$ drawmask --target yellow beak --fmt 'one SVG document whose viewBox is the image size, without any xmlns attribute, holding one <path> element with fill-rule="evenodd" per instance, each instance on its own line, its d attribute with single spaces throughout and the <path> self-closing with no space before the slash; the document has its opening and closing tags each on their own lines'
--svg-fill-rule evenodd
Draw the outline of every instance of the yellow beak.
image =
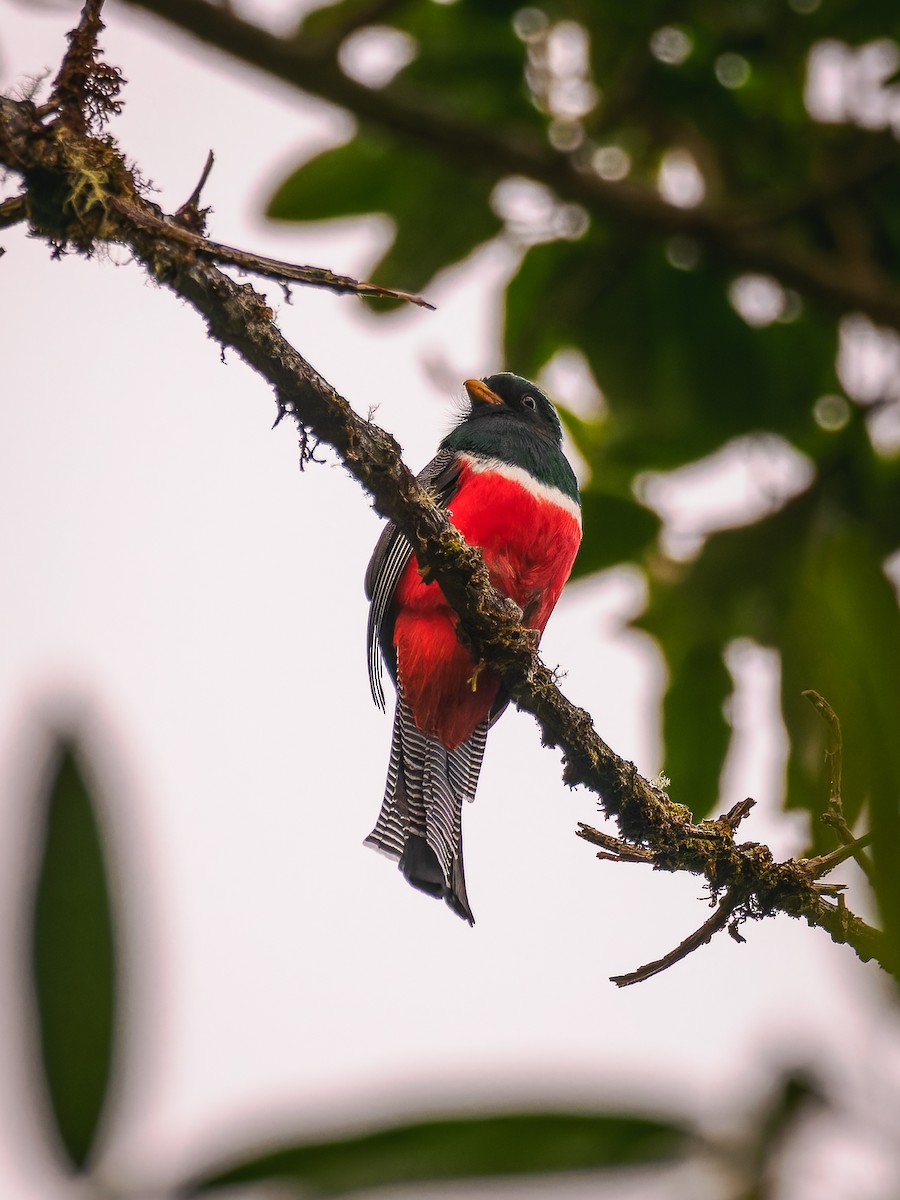
<svg viewBox="0 0 900 1200">
<path fill-rule="evenodd" d="M 476 379 L 469 379 L 464 382 L 464 386 L 473 404 L 501 405 L 505 402 L 483 382 Z"/>
</svg>

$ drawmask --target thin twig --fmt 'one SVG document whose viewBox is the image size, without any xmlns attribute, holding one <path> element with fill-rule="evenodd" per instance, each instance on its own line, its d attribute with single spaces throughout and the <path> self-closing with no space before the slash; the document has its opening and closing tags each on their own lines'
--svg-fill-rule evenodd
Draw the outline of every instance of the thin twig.
<svg viewBox="0 0 900 1200">
<path fill-rule="evenodd" d="M 825 753 L 829 769 L 829 797 L 826 809 L 821 819 L 833 828 L 844 847 L 852 848 L 849 856 L 853 856 L 869 882 L 874 885 L 874 869 L 868 857 L 862 851 L 869 839 L 864 837 L 856 839 L 845 818 L 842 794 L 842 731 L 839 718 L 827 700 L 812 688 L 801 693 L 813 706 L 828 726 L 828 742 Z"/>
<path fill-rule="evenodd" d="M 715 819 L 708 819 L 703 821 L 698 825 L 691 825 L 687 827 L 686 831 L 690 837 L 702 840 L 717 840 L 721 838 L 723 831 L 732 837 L 741 822 L 747 817 L 757 802 L 751 798 L 746 798 L 736 804 L 726 813 Z"/>
<path fill-rule="evenodd" d="M 826 749 L 826 759 L 829 765 L 830 783 L 829 808 L 843 818 L 843 807 L 841 785 L 842 761 L 842 732 L 839 718 L 828 702 L 816 690 L 808 689 L 801 693 L 813 706 L 828 725 L 829 733 L 828 745 Z M 847 833 L 852 837 L 847 828 Z"/>
<path fill-rule="evenodd" d="M 297 265 L 244 251 L 211 240 L 129 201 L 118 197 L 109 197 L 109 204 L 132 221 L 194 251 L 197 255 L 214 262 L 229 264 L 260 275 L 282 281 L 295 282 L 338 292 L 401 300 L 432 310 L 434 306 L 421 296 L 356 280 L 350 277 L 336 274 L 324 268 Z"/>
<path fill-rule="evenodd" d="M 203 216 L 207 209 L 202 214 L 199 205 L 200 197 L 214 164 L 214 152 L 210 148 L 200 177 L 190 196 L 173 215 L 172 220 L 182 226 L 202 235 L 203 231 Z"/>
<path fill-rule="evenodd" d="M 717 823 L 724 825 L 730 829 L 732 833 L 736 831 L 741 822 L 747 817 L 757 802 L 749 797 L 738 802 L 726 813 L 719 817 Z"/>
<path fill-rule="evenodd" d="M 629 843 L 624 840 L 598 830 L 584 823 L 579 822 L 576 831 L 576 835 L 595 845 L 601 846 L 604 850 L 596 857 L 616 861 L 654 864 L 655 856 L 651 850 Z"/>
<path fill-rule="evenodd" d="M 626 974 L 610 977 L 611 981 L 620 988 L 644 981 L 660 973 L 684 958 L 702 945 L 707 944 L 716 933 L 725 928 L 739 901 L 735 893 L 727 892 L 719 903 L 715 913 L 697 930 L 666 955 L 655 961 Z"/>
<path fill-rule="evenodd" d="M 25 195 L 17 195 L 0 202 L 0 228 L 7 228 L 15 225 L 27 219 L 27 203 Z"/>
<path fill-rule="evenodd" d="M 854 858 L 860 863 L 860 852 L 873 841 L 873 834 L 870 832 L 826 854 L 817 856 L 813 858 L 801 860 L 801 864 L 811 878 L 819 878 L 850 858 Z M 869 865 L 867 860 L 865 870 Z"/>
</svg>

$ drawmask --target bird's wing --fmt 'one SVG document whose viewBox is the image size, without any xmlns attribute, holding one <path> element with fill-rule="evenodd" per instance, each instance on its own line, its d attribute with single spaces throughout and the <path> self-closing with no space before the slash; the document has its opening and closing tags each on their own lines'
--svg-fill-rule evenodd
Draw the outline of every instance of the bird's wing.
<svg viewBox="0 0 900 1200">
<path fill-rule="evenodd" d="M 378 539 L 366 572 L 365 591 L 370 604 L 367 632 L 367 651 L 369 682 L 376 705 L 384 711 L 385 700 L 382 682 L 382 655 L 392 678 L 396 677 L 396 656 L 393 644 L 393 615 L 391 611 L 395 588 L 413 552 L 409 540 L 389 521 Z M 457 490 L 461 467 L 455 451 L 443 448 L 416 477 L 421 485 L 430 491 L 439 505 L 446 508 Z"/>
</svg>

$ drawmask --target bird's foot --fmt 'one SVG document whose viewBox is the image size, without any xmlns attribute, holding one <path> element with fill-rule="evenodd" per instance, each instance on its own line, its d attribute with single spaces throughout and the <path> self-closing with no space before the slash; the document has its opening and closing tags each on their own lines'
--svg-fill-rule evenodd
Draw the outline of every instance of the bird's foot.
<svg viewBox="0 0 900 1200">
<path fill-rule="evenodd" d="M 486 664 L 483 662 L 479 662 L 476 666 L 472 674 L 468 679 L 467 682 L 473 693 L 477 691 L 477 687 L 478 679 L 482 672 L 486 669 Z"/>
</svg>

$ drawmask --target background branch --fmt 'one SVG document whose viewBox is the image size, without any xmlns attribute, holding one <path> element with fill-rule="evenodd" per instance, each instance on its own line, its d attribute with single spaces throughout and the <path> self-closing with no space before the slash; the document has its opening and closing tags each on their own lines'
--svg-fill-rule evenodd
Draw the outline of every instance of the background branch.
<svg viewBox="0 0 900 1200">
<path fill-rule="evenodd" d="M 713 256 L 736 270 L 769 273 L 831 312 L 865 312 L 872 320 L 900 331 L 900 287 L 873 263 L 846 262 L 837 254 L 814 253 L 781 237 L 776 229 L 760 226 L 758 204 L 749 212 L 680 207 L 666 202 L 656 190 L 627 181 L 610 182 L 579 168 L 572 156 L 555 150 L 543 139 L 523 131 L 504 137 L 487 126 L 474 126 L 430 105 L 424 96 L 398 88 L 372 89 L 344 75 L 336 57 L 336 46 L 301 37 L 280 37 L 209 0 L 120 0 L 129 6 L 143 9 L 243 61 L 306 92 L 344 108 L 369 126 L 377 126 L 432 155 L 440 155 L 466 171 L 474 171 L 496 180 L 521 175 L 549 186 L 561 199 L 583 205 L 588 211 L 613 216 L 621 226 L 639 227 L 667 237 L 677 233 L 691 236 Z"/>
</svg>

